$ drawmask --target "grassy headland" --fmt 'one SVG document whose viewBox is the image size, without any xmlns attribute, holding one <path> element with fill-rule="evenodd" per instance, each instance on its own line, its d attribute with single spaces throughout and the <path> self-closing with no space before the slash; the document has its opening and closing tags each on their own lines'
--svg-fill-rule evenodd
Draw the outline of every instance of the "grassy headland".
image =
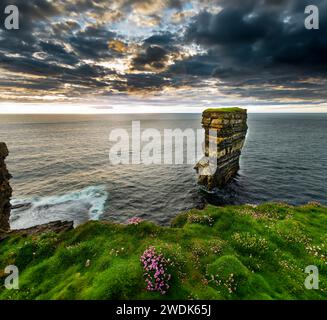
<svg viewBox="0 0 327 320">
<path fill-rule="evenodd" d="M 172 223 L 172 227 L 161 227 L 149 222 L 142 222 L 137 225 L 121 225 L 104 222 L 89 222 L 73 230 L 60 234 L 50 233 L 30 237 L 12 236 L 0 243 L 0 299 L 323 299 L 327 297 L 327 208 L 316 204 L 294 207 L 283 204 L 266 204 L 255 207 L 251 206 L 234 206 L 220 207 L 208 206 L 203 210 L 192 210 L 176 217 Z M 172 275 L 168 292 L 164 296 L 157 292 L 147 292 L 140 257 L 149 246 L 153 246 L 166 257 L 168 271 Z M 16 265 L 20 271 L 20 290 L 6 290 L 3 285 L 5 277 L 3 271 L 6 265 Z M 319 270 L 319 290 L 309 290 L 305 288 L 304 283 L 307 274 L 303 271 L 307 265 L 316 265 Z"/>
<path fill-rule="evenodd" d="M 239 112 L 246 113 L 247 111 L 247 110 L 242 108 L 236 107 L 232 107 L 228 108 L 208 108 L 203 111 L 204 113 L 208 113 L 212 112 L 217 113 L 232 113 Z"/>
</svg>

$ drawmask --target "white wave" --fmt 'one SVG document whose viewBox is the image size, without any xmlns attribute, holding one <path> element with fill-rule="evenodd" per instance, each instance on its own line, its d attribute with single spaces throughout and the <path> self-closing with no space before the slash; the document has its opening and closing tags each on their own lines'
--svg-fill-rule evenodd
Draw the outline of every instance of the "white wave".
<svg viewBox="0 0 327 320">
<path fill-rule="evenodd" d="M 12 229 L 18 229 L 25 228 L 57 220 L 74 221 L 75 226 L 88 220 L 99 220 L 105 209 L 105 204 L 108 197 L 108 194 L 104 185 L 100 185 L 96 186 L 91 186 L 84 189 L 71 192 L 65 194 L 46 197 L 38 197 L 18 199 L 13 199 L 11 202 L 14 207 L 11 213 L 10 222 Z"/>
</svg>

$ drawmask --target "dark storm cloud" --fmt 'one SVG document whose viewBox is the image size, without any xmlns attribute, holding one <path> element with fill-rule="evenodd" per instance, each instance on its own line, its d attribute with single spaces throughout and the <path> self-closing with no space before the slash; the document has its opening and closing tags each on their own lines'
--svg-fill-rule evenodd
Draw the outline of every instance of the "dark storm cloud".
<svg viewBox="0 0 327 320">
<path fill-rule="evenodd" d="M 176 61 L 176 63 L 170 67 L 169 72 L 173 74 L 184 75 L 208 77 L 213 76 L 215 70 L 217 66 L 217 62 L 215 57 L 211 57 L 207 55 L 200 55 L 202 56 L 197 56 L 186 59 L 180 61 Z"/>
<path fill-rule="evenodd" d="M 180 49 L 177 47 L 178 41 L 176 36 L 169 32 L 155 34 L 147 38 L 143 41 L 142 46 L 137 55 L 132 59 L 132 65 L 133 69 L 140 70 L 148 70 L 159 71 L 166 68 L 170 57 L 173 57 L 174 55 L 178 55 Z"/>
<path fill-rule="evenodd" d="M 277 64 L 286 64 L 300 67 L 309 65 L 326 67 L 327 63 L 327 2 L 322 0 L 310 1 L 301 0 L 267 1 L 244 0 L 239 6 L 240 1 L 222 1 L 223 7 L 222 11 L 217 14 L 212 14 L 205 11 L 198 14 L 188 28 L 185 36 L 187 41 L 201 44 L 209 50 L 210 55 L 215 56 L 223 63 L 243 66 L 260 64 L 266 66 L 273 66 Z M 319 6 L 320 12 L 320 30 L 307 30 L 304 26 L 304 9 L 306 5 L 315 3 Z"/>
<path fill-rule="evenodd" d="M 109 81 L 108 76 L 117 75 L 115 70 L 100 67 L 95 63 L 103 60 L 124 57 L 125 54 L 109 47 L 110 42 L 118 38 L 117 34 L 109 30 L 108 26 L 101 22 L 102 16 L 111 12 L 108 8 L 108 1 L 100 0 L 93 1 L 83 0 L 77 0 L 49 2 L 45 0 L 34 0 L 30 1 L 14 0 L 1 2 L 1 20 L 4 21 L 5 17 L 3 13 L 6 5 L 11 4 L 17 5 L 20 13 L 20 29 L 13 31 L 3 30 L 0 35 L 0 67 L 15 74 L 45 76 L 49 78 L 45 80 L 37 80 L 32 84 L 25 80 L 18 86 L 16 81 L 16 86 L 28 89 L 32 88 L 42 90 L 51 86 L 55 89 L 66 84 L 76 87 L 83 86 L 82 92 L 89 90 L 84 86 L 90 86 L 89 91 L 96 87 L 100 90 L 105 87 L 109 90 L 127 91 L 127 85 L 134 89 L 158 88 L 167 82 L 159 75 L 137 75 L 124 78 L 120 75 Z M 142 69 L 151 68 L 155 70 L 164 67 L 168 52 L 165 48 L 154 45 L 157 40 L 153 38 L 134 59 L 135 67 Z M 156 7 L 158 3 L 154 1 L 145 2 L 139 1 L 116 1 L 117 9 L 112 15 L 116 18 L 122 16 L 122 12 L 128 8 L 141 12 L 148 10 L 149 6 Z M 85 24 L 85 14 L 98 14 L 99 22 Z M 181 8 L 180 1 L 165 1 L 165 6 L 173 8 Z M 162 35 L 162 41 L 166 38 Z M 4 81 L 0 85 L 5 86 Z M 99 92 L 95 89 L 94 94 Z"/>
<path fill-rule="evenodd" d="M 27 53 L 34 52 L 37 41 L 33 32 L 44 23 L 46 22 L 48 18 L 55 16 L 60 14 L 60 10 L 51 2 L 44 0 L 27 1 L 21 0 L 2 0 L 0 4 L 0 50 L 1 50 L 13 53 Z M 16 5 L 19 9 L 19 30 L 6 30 L 4 27 L 4 22 L 7 15 L 3 14 L 7 5 Z"/>
<path fill-rule="evenodd" d="M 41 81 L 36 79 L 34 83 L 23 81 L 13 87 L 40 90 L 44 90 L 44 95 L 48 94 L 50 88 L 55 89 L 68 85 L 69 91 L 67 95 L 74 93 L 79 89 L 84 92 L 90 91 L 97 92 L 94 88 L 111 87 L 106 81 L 101 79 L 117 72 L 100 67 L 92 62 L 86 63 L 84 59 L 97 59 L 118 56 L 108 48 L 108 41 L 114 37 L 114 33 L 105 28 L 101 24 L 89 25 L 82 29 L 78 22 L 66 17 L 67 13 L 64 9 L 63 2 L 49 2 L 44 0 L 28 1 L 21 1 L 17 0 L 9 2 L 18 6 L 20 14 L 20 30 L 0 30 L 0 68 L 17 74 L 42 76 L 47 78 Z M 0 86 L 5 87 L 5 82 L 1 81 Z M 6 2 L 0 5 L 5 6 Z M 0 10 L 2 15 L 4 10 Z"/>
<path fill-rule="evenodd" d="M 68 39 L 69 42 L 73 47 L 82 57 L 89 58 L 95 58 L 108 57 L 112 56 L 110 51 L 108 47 L 108 42 L 113 39 L 114 39 L 115 35 L 113 32 L 109 31 L 103 26 L 92 25 L 94 26 L 88 26 L 85 30 L 81 30 L 73 36 Z"/>
<path fill-rule="evenodd" d="M 174 36 L 172 33 L 166 32 L 167 33 L 159 34 L 155 34 L 144 40 L 145 45 L 146 44 L 153 45 L 158 45 L 169 46 L 174 43 L 176 41 Z"/>
<path fill-rule="evenodd" d="M 47 76 L 55 76 L 59 77 L 64 83 L 75 78 L 80 78 L 86 80 L 89 78 L 101 77 L 109 73 L 102 68 L 98 66 L 91 66 L 87 64 L 81 64 L 75 68 L 70 68 L 55 64 L 33 58 L 19 57 L 6 57 L 0 54 L 0 67 L 5 67 L 6 70 L 34 75 Z"/>
<path fill-rule="evenodd" d="M 233 1 L 217 1 L 223 8 L 217 15 L 204 10 L 195 16 L 187 28 L 185 35 L 185 42 L 198 44 L 206 49 L 206 53 L 179 62 L 171 67 L 171 72 L 179 74 L 184 71 L 188 74 L 202 76 L 211 76 L 221 79 L 227 87 L 228 93 L 236 93 L 242 96 L 252 96 L 260 98 L 274 98 L 299 96 L 310 99 L 314 96 L 326 98 L 325 94 L 317 82 L 304 88 L 299 88 L 296 84 L 298 80 L 305 79 L 312 77 L 323 78 L 327 76 L 327 2 L 322 0 L 286 0 L 274 1 L 237 0 Z M 304 26 L 304 8 L 310 4 L 316 4 L 320 10 L 320 30 L 307 30 Z M 287 82 L 280 75 L 284 73 L 290 76 Z M 277 88 L 282 85 L 290 86 L 289 90 Z M 278 77 L 275 84 L 270 77 Z M 325 88 L 326 83 L 322 82 Z"/>
<path fill-rule="evenodd" d="M 204 1 L 156 0 L 143 1 L 139 0 L 60 0 L 56 1 L 38 0 L 0 0 L 0 69 L 16 74 L 17 79 L 1 79 L 0 87 L 13 87 L 31 90 L 44 90 L 44 94 L 67 87 L 67 91 L 60 92 L 69 96 L 87 93 L 108 95 L 114 92 L 141 91 L 157 91 L 164 87 L 176 88 L 186 86 L 196 89 L 203 85 L 202 81 L 213 79 L 219 83 L 219 91 L 225 94 L 276 100 L 285 98 L 326 99 L 327 51 L 327 0 L 208 0 Z M 304 7 L 310 4 L 318 5 L 320 12 L 320 30 L 305 30 L 304 25 Z M 4 7 L 9 4 L 18 5 L 20 12 L 20 30 L 5 30 L 3 24 L 5 18 Z M 143 36 L 134 36 L 133 22 L 129 27 L 126 23 L 136 17 L 142 22 L 145 17 L 150 18 L 153 25 L 140 28 L 141 32 L 148 32 Z M 169 12 L 184 14 L 184 10 L 194 16 L 181 21 L 179 26 L 169 24 Z M 23 82 L 24 75 L 43 76 L 42 80 L 30 78 Z M 126 63 L 126 70 L 115 70 L 115 65 Z M 112 27 L 119 22 L 129 30 Z"/>
<path fill-rule="evenodd" d="M 141 70 L 152 69 L 156 70 L 157 69 L 163 69 L 168 59 L 168 51 L 161 47 L 156 45 L 151 45 L 137 55 L 133 60 L 133 68 L 136 69 Z"/>
<path fill-rule="evenodd" d="M 48 42 L 41 42 L 40 45 L 41 52 L 45 53 L 44 58 L 49 61 L 53 61 L 54 64 L 59 62 L 70 65 L 74 65 L 78 63 L 79 62 L 79 58 L 77 55 L 72 52 L 67 52 L 67 50 L 59 43 L 54 43 L 50 41 L 46 41 Z"/>
<path fill-rule="evenodd" d="M 41 21 L 53 16 L 61 14 L 60 7 L 56 5 L 54 1 L 40 0 L 27 1 L 25 0 L 2 0 L 0 4 L 0 16 L 3 21 L 6 16 L 4 13 L 5 9 L 8 5 L 14 5 L 18 7 L 20 12 L 22 29 L 26 29 L 26 27 L 32 26 L 37 21 Z"/>
<path fill-rule="evenodd" d="M 19 0 L 2 0 L 0 4 L 0 30 L 5 31 L 6 39 L 11 38 L 23 41 L 27 41 L 33 44 L 35 40 L 32 33 L 36 28 L 47 22 L 47 20 L 51 17 L 59 16 L 61 13 L 60 7 L 57 6 L 52 2 L 44 0 L 35 0 L 31 1 Z M 7 15 L 4 13 L 5 9 L 8 5 L 16 5 L 19 9 L 19 30 L 5 30 L 3 21 L 4 22 Z M 5 41 L 1 41 L 1 47 L 4 42 Z"/>
</svg>

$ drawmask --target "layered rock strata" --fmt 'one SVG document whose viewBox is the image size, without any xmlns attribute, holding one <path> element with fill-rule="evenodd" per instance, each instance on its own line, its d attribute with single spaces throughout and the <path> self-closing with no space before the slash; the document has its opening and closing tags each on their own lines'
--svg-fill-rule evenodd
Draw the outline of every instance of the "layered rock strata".
<svg viewBox="0 0 327 320">
<path fill-rule="evenodd" d="M 12 190 L 9 183 L 11 176 L 8 171 L 5 163 L 5 159 L 9 153 L 6 144 L 0 141 L 0 234 L 9 231 L 10 227 L 9 223 L 10 209 L 11 211 L 10 199 L 12 195 Z"/>
<path fill-rule="evenodd" d="M 239 169 L 239 160 L 242 148 L 244 144 L 248 127 L 247 126 L 247 110 L 239 108 L 227 108 L 225 109 L 208 109 L 203 112 L 202 119 L 202 125 L 205 130 L 205 141 L 204 150 L 205 156 L 199 161 L 195 167 L 198 173 L 199 177 L 198 181 L 200 185 L 205 186 L 208 191 L 211 191 L 215 188 L 222 188 L 234 178 Z"/>
</svg>

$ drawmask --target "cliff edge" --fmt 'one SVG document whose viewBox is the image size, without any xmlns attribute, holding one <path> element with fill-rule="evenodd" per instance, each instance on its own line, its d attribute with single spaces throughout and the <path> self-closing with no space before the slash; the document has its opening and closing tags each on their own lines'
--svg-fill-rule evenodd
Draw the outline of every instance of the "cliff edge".
<svg viewBox="0 0 327 320">
<path fill-rule="evenodd" d="M 9 231 L 10 227 L 9 222 L 10 211 L 11 209 L 10 199 L 12 195 L 12 189 L 9 183 L 11 176 L 8 171 L 5 163 L 5 159 L 9 153 L 6 144 L 0 141 L 0 234 Z"/>
</svg>

